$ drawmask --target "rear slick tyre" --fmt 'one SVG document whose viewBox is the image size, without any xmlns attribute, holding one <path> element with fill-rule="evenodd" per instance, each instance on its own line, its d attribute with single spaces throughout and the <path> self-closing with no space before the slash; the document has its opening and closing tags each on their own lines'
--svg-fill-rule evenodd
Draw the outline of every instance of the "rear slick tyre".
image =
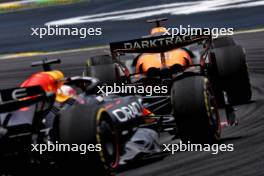
<svg viewBox="0 0 264 176">
<path fill-rule="evenodd" d="M 189 77 L 186 77 L 180 80 L 174 82 L 171 93 L 172 101 L 172 107 L 177 126 L 181 140 L 186 143 L 189 141 L 192 143 L 204 143 L 208 144 L 217 142 L 219 140 L 221 127 L 220 126 L 220 119 L 216 102 L 213 92 L 209 84 L 208 79 L 202 76 L 193 76 Z"/>
<path fill-rule="evenodd" d="M 244 104 L 250 102 L 252 94 L 250 81 L 248 69 L 246 61 L 246 57 L 242 47 L 237 45 L 235 46 L 231 46 L 214 49 L 211 56 L 214 64 L 215 62 L 215 67 L 217 75 L 217 79 L 221 87 L 227 94 L 228 101 L 231 105 L 235 105 Z"/>
<path fill-rule="evenodd" d="M 109 55 L 100 55 L 92 57 L 86 60 L 85 70 L 84 74 L 87 76 L 89 76 L 94 77 L 98 79 L 103 83 L 110 84 L 110 85 L 117 82 L 119 79 L 119 72 L 118 68 Z"/>
</svg>

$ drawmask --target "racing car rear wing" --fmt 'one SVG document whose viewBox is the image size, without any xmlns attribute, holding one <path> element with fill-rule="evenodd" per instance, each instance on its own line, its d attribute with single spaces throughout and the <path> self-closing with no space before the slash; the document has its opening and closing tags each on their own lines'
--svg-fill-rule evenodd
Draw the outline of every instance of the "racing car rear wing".
<svg viewBox="0 0 264 176">
<path fill-rule="evenodd" d="M 29 106 L 38 102 L 46 100 L 48 96 L 46 92 L 39 86 L 30 86 L 32 87 L 20 88 L 15 88 L 0 90 L 0 113 L 3 113 L 12 111 L 25 107 Z"/>
<path fill-rule="evenodd" d="M 154 36 L 143 38 L 125 41 L 117 42 L 110 43 L 110 47 L 112 55 L 115 56 L 116 53 L 160 53 L 168 51 L 172 49 L 173 49 L 186 46 L 195 43 L 205 40 L 207 40 L 211 39 L 211 35 L 163 35 L 159 36 Z"/>
</svg>

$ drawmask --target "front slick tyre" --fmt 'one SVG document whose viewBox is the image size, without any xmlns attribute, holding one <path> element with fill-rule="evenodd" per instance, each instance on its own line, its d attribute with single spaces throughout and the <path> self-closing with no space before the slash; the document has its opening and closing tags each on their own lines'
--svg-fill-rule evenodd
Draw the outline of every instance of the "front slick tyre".
<svg viewBox="0 0 264 176">
<path fill-rule="evenodd" d="M 117 138 L 117 135 L 111 122 L 111 119 L 105 109 L 99 106 L 95 105 L 86 105 L 76 104 L 62 114 L 60 118 L 60 143 L 65 144 L 78 144 L 80 148 L 80 146 L 86 144 L 93 144 L 98 147 L 93 148 L 97 151 L 88 151 L 84 154 L 80 154 L 80 152 L 65 152 L 61 157 L 61 165 L 63 170 L 62 173 L 68 175 L 72 175 L 72 174 L 80 176 L 85 175 L 107 176 L 114 175 L 113 170 L 118 166 L 119 160 L 119 150 Z"/>
<path fill-rule="evenodd" d="M 174 82 L 171 93 L 172 101 L 172 106 L 173 112 L 179 132 L 180 137 L 183 142 L 186 143 L 189 141 L 192 143 L 210 144 L 218 142 L 220 135 L 220 120 L 216 102 L 211 87 L 210 87 L 208 79 L 202 76 L 193 76 L 191 77 L 186 77 L 180 80 Z"/>
</svg>

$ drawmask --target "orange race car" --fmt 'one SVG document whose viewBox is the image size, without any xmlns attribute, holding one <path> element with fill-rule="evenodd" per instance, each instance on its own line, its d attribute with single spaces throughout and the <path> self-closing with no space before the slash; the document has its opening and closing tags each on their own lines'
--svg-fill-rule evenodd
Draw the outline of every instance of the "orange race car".
<svg viewBox="0 0 264 176">
<path fill-rule="evenodd" d="M 180 48 L 176 48 L 163 53 L 144 53 L 139 56 L 134 62 L 136 62 L 136 73 L 146 73 L 151 69 L 159 69 L 165 67 L 173 68 L 174 67 L 178 65 L 183 66 L 187 66 L 193 63 L 189 52 L 185 49 Z M 148 20 L 148 22 L 156 22 L 157 26 L 151 29 L 150 35 L 153 36 L 157 36 L 165 34 L 167 30 L 166 28 L 160 26 L 160 21 L 163 21 L 167 19 L 164 18 L 160 19 Z"/>
<path fill-rule="evenodd" d="M 251 87 L 248 74 L 245 53 L 242 47 L 236 44 L 232 37 L 221 37 L 214 40 L 211 35 L 172 35 L 167 32 L 165 28 L 160 26 L 160 22 L 167 19 L 162 18 L 147 21 L 154 22 L 158 25 L 151 30 L 151 35 L 136 39 L 110 43 L 111 56 L 107 55 L 99 55 L 87 59 L 85 74 L 88 76 L 96 77 L 102 82 L 111 86 L 118 84 L 124 88 L 142 85 L 147 88 L 152 87 L 155 94 L 151 96 L 145 94 L 141 91 L 125 92 L 144 95 L 143 102 L 150 106 L 147 107 L 153 114 L 162 116 L 172 113 L 175 119 L 180 138 L 184 141 L 199 142 L 209 142 L 217 140 L 220 136 L 220 119 L 218 109 L 223 107 L 226 111 L 226 120 L 230 125 L 237 124 L 234 115 L 232 106 L 249 102 L 251 98 Z M 167 91 L 155 93 L 155 90 L 163 90 L 163 86 L 167 86 Z"/>
</svg>

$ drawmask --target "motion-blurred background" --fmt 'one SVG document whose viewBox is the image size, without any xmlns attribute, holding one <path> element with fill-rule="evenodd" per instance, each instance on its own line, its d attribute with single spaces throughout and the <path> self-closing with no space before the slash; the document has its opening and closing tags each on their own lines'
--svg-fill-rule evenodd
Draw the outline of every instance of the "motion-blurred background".
<svg viewBox="0 0 264 176">
<path fill-rule="evenodd" d="M 0 54 L 19 52 L 40 51 L 60 50 L 93 46 L 107 45 L 110 41 L 114 41 L 128 39 L 148 34 L 152 25 L 145 23 L 146 19 L 165 16 L 170 19 L 164 24 L 168 27 L 177 27 L 182 24 L 186 26 L 189 24 L 193 27 L 232 27 L 236 30 L 257 28 L 261 28 L 264 24 L 264 15 L 263 11 L 264 7 L 264 0 L 235 0 L 231 1 L 227 0 L 191 0 L 187 1 L 179 0 L 82 0 L 27 0 L 13 1 L 1 0 L 0 5 Z M 45 24 L 59 24 L 63 26 L 78 27 L 78 28 L 85 27 L 101 27 L 103 32 L 101 36 L 91 36 L 84 39 L 74 36 L 48 36 L 40 39 L 36 36 L 31 36 L 31 27 L 45 27 Z"/>
</svg>

